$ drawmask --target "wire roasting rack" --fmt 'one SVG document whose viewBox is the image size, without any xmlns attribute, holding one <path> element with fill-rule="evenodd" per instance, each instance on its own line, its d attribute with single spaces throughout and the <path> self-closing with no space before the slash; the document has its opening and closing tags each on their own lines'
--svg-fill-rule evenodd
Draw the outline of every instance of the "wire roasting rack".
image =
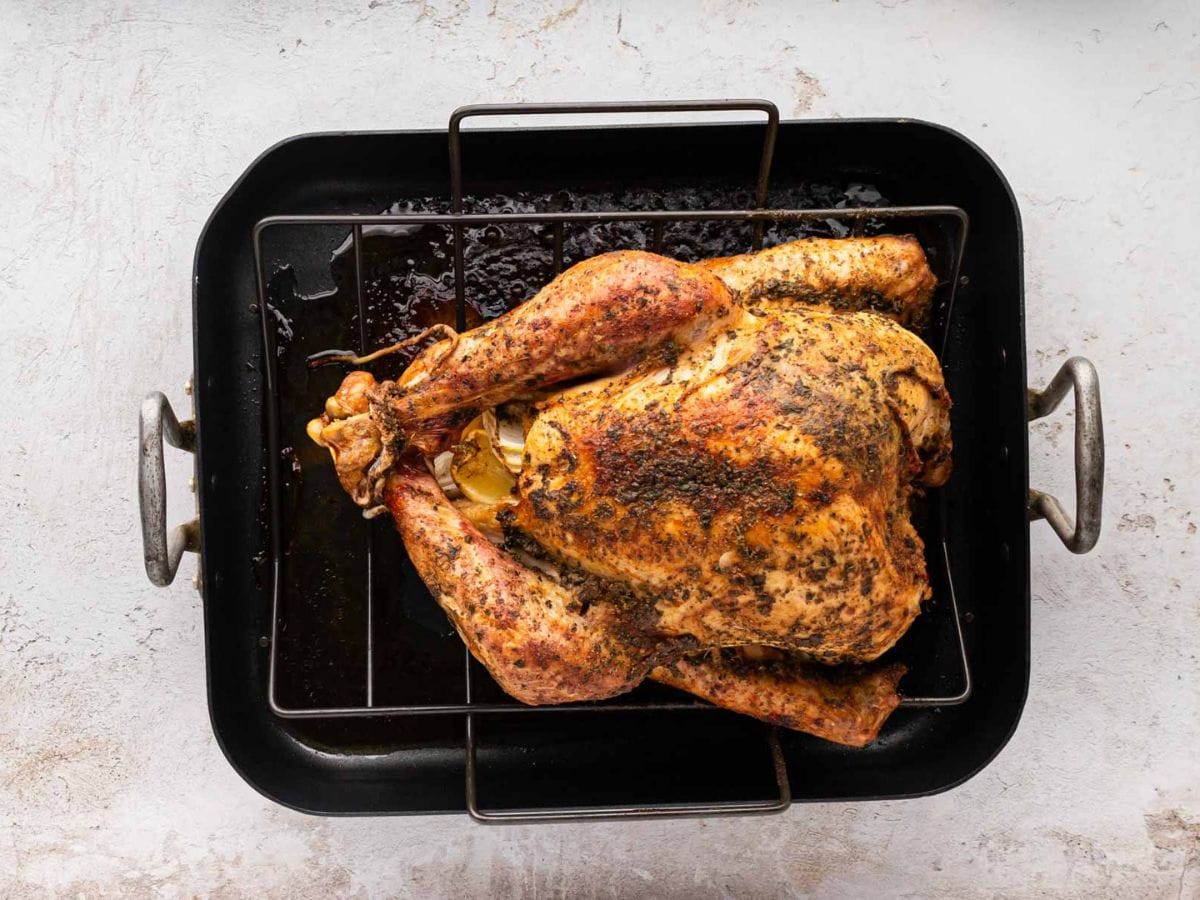
<svg viewBox="0 0 1200 900">
<path fill-rule="evenodd" d="M 660 250 L 665 227 L 690 223 L 747 223 L 751 247 L 733 251 L 762 248 L 766 225 L 837 220 L 857 232 L 867 220 L 911 229 L 916 222 L 936 222 L 948 237 L 949 257 L 943 261 L 940 316 L 945 330 L 935 351 L 944 346 L 969 222 L 962 208 L 941 205 L 807 209 L 767 209 L 766 204 L 780 116 L 774 104 L 759 99 L 688 102 L 588 103 L 465 106 L 455 111 L 449 120 L 450 213 L 276 215 L 259 220 L 252 235 L 257 278 L 258 304 L 266 347 L 275 324 L 268 310 L 268 261 L 263 244 L 265 234 L 279 227 L 335 227 L 349 229 L 360 331 L 358 353 L 367 353 L 368 305 L 363 286 L 364 227 L 441 225 L 452 230 L 454 306 L 457 328 L 464 329 L 467 319 L 467 288 L 464 273 L 464 236 L 469 229 L 512 224 L 546 226 L 551 230 L 554 274 L 564 269 L 564 235 L 575 227 L 619 223 L 642 223 L 652 228 L 654 250 Z M 670 113 L 679 112 L 758 112 L 767 116 L 751 209 L 721 210 L 639 210 L 473 213 L 464 212 L 462 124 L 468 117 L 528 115 Z M 552 821 L 627 817 L 721 815 L 779 812 L 791 805 L 789 775 L 776 728 L 764 728 L 777 794 L 764 800 L 649 806 L 638 805 L 536 809 L 484 809 L 478 801 L 481 773 L 478 761 L 478 718 L 510 715 L 598 714 L 645 711 L 666 713 L 718 709 L 698 700 L 616 698 L 605 702 L 528 707 L 515 702 L 495 702 L 479 698 L 480 667 L 464 648 L 462 703 L 380 704 L 375 701 L 377 627 L 372 573 L 374 541 L 368 541 L 362 597 L 366 612 L 365 702 L 359 705 L 295 705 L 281 700 L 279 692 L 279 650 L 283 618 L 280 569 L 283 558 L 279 374 L 274 354 L 267 352 L 264 374 L 268 455 L 268 513 L 271 530 L 272 614 L 268 674 L 268 700 L 273 713 L 285 719 L 331 719 L 421 716 L 460 716 L 465 720 L 465 785 L 467 810 L 474 819 L 487 822 Z M 932 576 L 939 568 L 956 645 L 946 650 L 960 668 L 956 690 L 902 698 L 902 707 L 953 706 L 967 701 L 973 687 L 944 532 L 931 541 L 927 553 Z"/>
</svg>

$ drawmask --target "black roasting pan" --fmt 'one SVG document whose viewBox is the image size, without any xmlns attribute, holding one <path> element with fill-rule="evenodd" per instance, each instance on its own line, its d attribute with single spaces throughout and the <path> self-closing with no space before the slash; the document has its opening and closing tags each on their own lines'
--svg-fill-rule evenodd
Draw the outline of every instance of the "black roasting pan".
<svg viewBox="0 0 1200 900">
<path fill-rule="evenodd" d="M 464 811 L 486 820 L 735 813 L 779 810 L 794 802 L 923 796 L 958 785 L 988 764 L 1015 730 L 1027 695 L 1030 660 L 1030 519 L 1046 516 L 1074 551 L 1087 551 L 1098 533 L 1103 451 L 1095 373 L 1085 360 L 1072 360 L 1043 394 L 1026 392 L 1021 221 L 1014 197 L 1001 172 L 977 146 L 948 128 L 908 119 L 777 122 L 771 104 L 652 104 L 620 109 L 742 108 L 768 114 L 768 122 L 463 130 L 460 181 L 452 197 L 447 131 L 327 133 L 295 136 L 262 153 L 223 198 L 199 236 L 194 269 L 194 420 L 179 424 L 162 394 L 151 394 L 142 410 L 141 493 L 148 573 L 157 584 L 170 582 L 183 550 L 199 550 L 211 721 L 230 764 L 257 790 L 289 807 L 320 814 L 389 814 Z M 453 323 L 457 290 L 465 296 L 458 315 L 473 320 L 502 311 L 482 295 L 520 298 L 540 286 L 549 265 L 622 244 L 734 253 L 796 233 L 838 234 L 909 227 L 886 216 L 895 208 L 917 208 L 911 222 L 942 281 L 932 345 L 939 351 L 953 401 L 954 475 L 920 512 L 936 599 L 897 649 L 913 671 L 900 688 L 917 702 L 896 712 L 875 744 L 855 751 L 715 710 L 653 685 L 607 704 L 537 712 L 520 709 L 465 660 L 461 643 L 408 565 L 400 541 L 385 524 L 361 521 L 315 452 L 294 439 L 304 404 L 325 394 L 341 373 L 303 367 L 303 354 L 333 346 L 371 345 L 438 317 Z M 1029 489 L 1027 421 L 1050 410 L 1075 387 L 1078 529 L 1051 498 Z M 784 221 L 583 222 L 365 219 L 358 225 L 337 216 L 461 212 L 496 217 L 531 211 L 743 210 L 755 208 L 833 211 Z M 196 521 L 166 533 L 163 439 L 195 451 Z M 466 116 L 498 112 L 488 107 L 456 113 L 450 134 Z M 455 270 L 455 247 L 464 247 L 465 270 Z"/>
</svg>

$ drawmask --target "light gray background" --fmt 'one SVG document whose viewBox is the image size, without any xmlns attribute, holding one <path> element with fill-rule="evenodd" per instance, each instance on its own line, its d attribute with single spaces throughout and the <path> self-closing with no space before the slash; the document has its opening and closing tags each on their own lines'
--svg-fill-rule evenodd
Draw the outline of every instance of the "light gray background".
<svg viewBox="0 0 1200 900">
<path fill-rule="evenodd" d="M 397 2 L 237 3 L 0 4 L 0 667 L 0 894 L 436 895 L 705 897 L 731 895 L 1200 896 L 1200 749 L 1197 422 L 1200 255 L 1200 12 L 1196 2 L 836 3 Z M 1109 451 L 1105 535 L 1090 557 L 1070 557 L 1043 523 L 1033 528 L 1033 672 L 1029 701 L 1017 735 L 990 768 L 959 790 L 923 801 L 798 807 L 776 818 L 493 829 L 453 817 L 337 821 L 309 818 L 272 805 L 242 783 L 217 750 L 207 720 L 200 601 L 191 587 L 192 560 L 171 590 L 152 590 L 142 573 L 134 504 L 135 412 L 144 391 L 163 388 L 177 404 L 191 366 L 190 267 L 198 229 L 220 196 L 260 151 L 289 134 L 311 130 L 442 127 L 454 106 L 475 101 L 766 96 L 790 116 L 915 116 L 948 124 L 980 143 L 1012 181 L 1025 221 L 1030 381 L 1043 384 L 1068 353 L 1089 355 L 1101 370 Z M 1034 482 L 1070 496 L 1070 415 L 1033 428 Z M 186 510 L 184 460 L 176 459 L 170 488 Z"/>
</svg>

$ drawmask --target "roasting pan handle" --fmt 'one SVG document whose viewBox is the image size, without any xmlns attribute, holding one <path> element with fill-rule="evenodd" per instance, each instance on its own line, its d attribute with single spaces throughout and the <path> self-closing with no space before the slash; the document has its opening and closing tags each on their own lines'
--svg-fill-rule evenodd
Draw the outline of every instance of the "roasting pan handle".
<svg viewBox="0 0 1200 900">
<path fill-rule="evenodd" d="M 1073 388 L 1076 414 L 1075 437 L 1076 520 L 1074 524 L 1056 497 L 1031 488 L 1029 498 L 1029 514 L 1031 519 L 1046 518 L 1070 551 L 1081 554 L 1090 551 L 1098 540 L 1101 524 L 1105 454 L 1098 375 L 1092 363 L 1083 357 L 1072 357 L 1065 362 L 1044 391 L 1029 390 L 1026 418 L 1030 421 L 1046 416 L 1056 409 L 1069 390 Z"/>
<path fill-rule="evenodd" d="M 454 213 L 462 212 L 461 122 L 466 118 L 485 116 L 613 114 L 627 113 L 716 112 L 740 111 L 765 113 L 767 119 L 756 185 L 756 207 L 765 207 L 775 144 L 779 126 L 779 111 L 774 103 L 761 99 L 710 99 L 700 100 L 622 102 L 575 102 L 471 105 L 458 108 L 451 115 L 448 126 L 452 207 Z"/>
<path fill-rule="evenodd" d="M 138 478 L 139 498 L 146 573 L 153 584 L 164 587 L 173 581 L 184 551 L 197 552 L 199 548 L 199 522 L 198 518 L 177 527 L 168 534 L 166 519 L 166 499 L 164 439 L 173 446 L 191 452 L 195 451 L 195 425 L 193 420 L 179 422 L 167 398 L 160 392 L 154 392 L 145 397 L 140 410 L 140 448 Z"/>
</svg>

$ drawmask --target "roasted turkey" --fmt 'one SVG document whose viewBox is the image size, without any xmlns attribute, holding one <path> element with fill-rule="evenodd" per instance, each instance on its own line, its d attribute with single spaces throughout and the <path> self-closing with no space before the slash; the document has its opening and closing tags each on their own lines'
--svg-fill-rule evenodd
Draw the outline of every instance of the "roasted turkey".
<svg viewBox="0 0 1200 900">
<path fill-rule="evenodd" d="M 897 704 L 902 665 L 871 665 L 905 633 L 930 593 L 921 541 L 910 520 L 913 493 L 944 483 L 950 474 L 949 400 L 936 356 L 915 333 L 927 322 L 935 281 L 919 243 L 912 236 L 798 241 L 753 254 L 688 264 L 638 250 L 603 254 L 569 268 L 518 309 L 459 336 L 445 327 L 394 382 L 354 370 L 308 429 L 315 441 L 330 449 L 343 486 L 369 513 L 391 512 L 412 562 L 470 649 L 509 694 L 528 705 L 593 700 L 620 694 L 651 678 L 760 719 L 857 747 L 870 742 Z"/>
</svg>

